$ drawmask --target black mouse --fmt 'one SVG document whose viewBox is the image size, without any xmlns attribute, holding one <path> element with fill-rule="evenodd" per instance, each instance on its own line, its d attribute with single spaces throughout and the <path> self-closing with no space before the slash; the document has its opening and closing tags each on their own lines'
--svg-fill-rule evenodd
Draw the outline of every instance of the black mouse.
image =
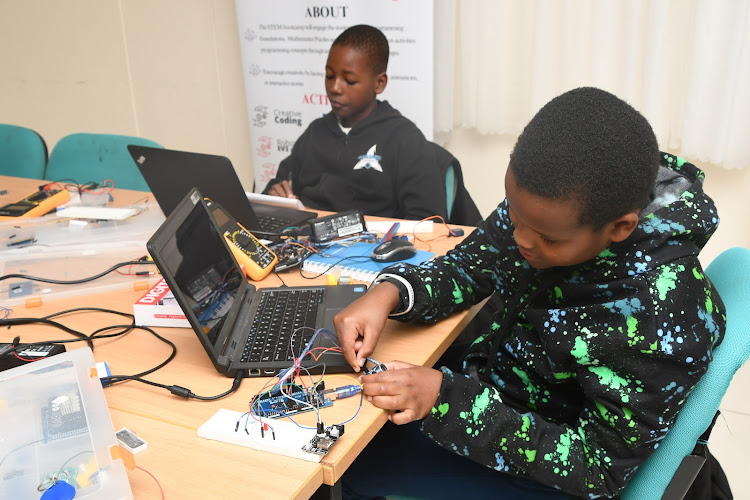
<svg viewBox="0 0 750 500">
<path fill-rule="evenodd" d="M 407 259 L 416 255 L 417 250 L 413 243 L 407 240 L 398 238 L 393 238 L 395 239 L 388 240 L 379 245 L 372 251 L 371 258 L 376 261 L 381 262 L 393 262 Z"/>
</svg>

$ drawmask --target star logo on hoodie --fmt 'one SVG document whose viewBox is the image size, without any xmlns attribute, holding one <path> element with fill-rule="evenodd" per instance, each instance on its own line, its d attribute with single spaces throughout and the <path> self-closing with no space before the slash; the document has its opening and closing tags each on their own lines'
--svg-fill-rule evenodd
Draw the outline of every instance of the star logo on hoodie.
<svg viewBox="0 0 750 500">
<path fill-rule="evenodd" d="M 377 144 L 375 144 L 370 148 L 366 154 L 358 157 L 358 161 L 353 168 L 353 170 L 363 169 L 373 169 L 378 171 L 382 173 L 383 171 L 379 161 L 383 158 L 375 153 Z"/>
</svg>

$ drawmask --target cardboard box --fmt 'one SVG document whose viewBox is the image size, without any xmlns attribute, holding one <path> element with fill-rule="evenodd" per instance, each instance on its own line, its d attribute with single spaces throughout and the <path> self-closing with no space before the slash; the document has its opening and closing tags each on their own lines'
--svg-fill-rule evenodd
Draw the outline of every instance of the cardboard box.
<svg viewBox="0 0 750 500">
<path fill-rule="evenodd" d="M 175 327 L 190 328 L 190 324 L 173 295 L 164 279 L 162 279 L 151 287 L 148 292 L 141 297 L 134 305 L 134 309 L 135 323 L 140 326 L 171 327 Z"/>
</svg>

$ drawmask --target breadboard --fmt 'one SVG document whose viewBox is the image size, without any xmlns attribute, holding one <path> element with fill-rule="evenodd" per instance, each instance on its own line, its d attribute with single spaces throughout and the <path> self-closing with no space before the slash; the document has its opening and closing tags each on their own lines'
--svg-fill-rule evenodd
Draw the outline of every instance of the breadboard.
<svg viewBox="0 0 750 500">
<path fill-rule="evenodd" d="M 246 416 L 242 417 L 243 413 L 225 409 L 221 409 L 198 429 L 198 436 L 204 438 L 247 447 L 313 462 L 320 462 L 322 455 L 303 451 L 302 447 L 310 442 L 316 434 L 316 429 L 303 429 L 290 422 L 277 420 L 263 419 L 274 429 L 275 440 L 270 430 L 261 435 L 261 424 L 252 418 L 247 421 L 247 434 L 245 430 Z M 234 432 L 239 419 L 240 423 L 238 430 Z"/>
</svg>

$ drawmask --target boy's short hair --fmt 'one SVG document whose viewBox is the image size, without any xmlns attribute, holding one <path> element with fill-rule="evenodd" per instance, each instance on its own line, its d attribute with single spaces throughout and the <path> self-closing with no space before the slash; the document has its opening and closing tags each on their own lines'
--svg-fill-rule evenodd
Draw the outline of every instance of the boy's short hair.
<svg viewBox="0 0 750 500">
<path fill-rule="evenodd" d="M 334 40 L 332 46 L 339 45 L 349 47 L 367 54 L 371 68 L 375 74 L 386 72 L 389 58 L 389 45 L 387 39 L 383 33 L 378 29 L 368 25 L 356 25 L 347 29 Z"/>
<path fill-rule="evenodd" d="M 518 186 L 536 195 L 551 199 L 574 200 L 580 204 L 580 224 L 593 226 L 596 231 L 628 212 L 641 210 L 648 204 L 655 182 L 659 165 L 659 148 L 654 132 L 645 118 L 631 106 L 611 93 L 593 87 L 582 87 L 567 92 L 551 100 L 536 114 L 523 130 L 510 156 L 510 166 Z"/>
</svg>

